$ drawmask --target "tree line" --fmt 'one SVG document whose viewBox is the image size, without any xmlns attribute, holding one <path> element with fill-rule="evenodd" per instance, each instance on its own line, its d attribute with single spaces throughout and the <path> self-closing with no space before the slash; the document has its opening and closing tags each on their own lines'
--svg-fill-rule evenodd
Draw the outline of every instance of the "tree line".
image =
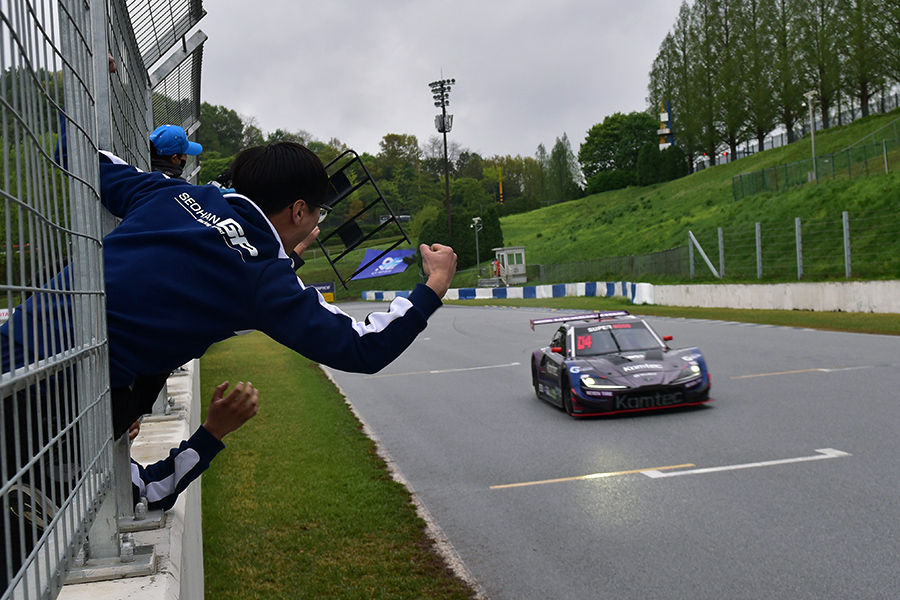
<svg viewBox="0 0 900 600">
<path fill-rule="evenodd" d="M 481 156 L 450 139 L 448 146 L 452 238 L 448 233 L 445 200 L 443 140 L 435 134 L 422 145 L 415 135 L 392 133 L 383 136 L 376 154 L 360 152 L 360 157 L 395 213 L 411 215 L 409 230 L 413 241 L 449 243 L 456 248 L 461 268 L 476 263 L 472 218 L 481 216 L 483 228 L 479 234 L 479 246 L 486 249 L 480 258 L 488 259 L 491 248 L 503 245 L 499 216 L 528 211 L 547 205 L 580 197 L 583 193 L 579 166 L 566 134 L 557 139 L 549 153 L 541 144 L 533 157 L 511 156 Z M 337 138 L 322 142 L 305 130 L 289 131 L 280 129 L 264 134 L 253 117 L 245 117 L 224 106 L 202 103 L 197 140 L 204 147 L 199 178 L 200 183 L 212 181 L 229 166 L 236 155 L 244 148 L 279 141 L 294 141 L 307 146 L 327 164 L 349 148 Z"/>
<path fill-rule="evenodd" d="M 811 97 L 817 116 L 826 128 L 832 125 L 834 116 L 851 107 L 867 117 L 871 101 L 884 96 L 900 77 L 900 0 L 696 0 L 691 4 L 684 0 L 672 30 L 665 36 L 649 74 L 648 103 L 653 108 L 670 101 L 676 142 L 692 160 L 702 153 L 714 158 L 722 147 L 734 154 L 741 143 L 755 139 L 762 149 L 764 140 L 774 129 L 785 128 L 789 143 L 796 139 L 796 130 L 808 120 L 807 96 Z"/>
</svg>

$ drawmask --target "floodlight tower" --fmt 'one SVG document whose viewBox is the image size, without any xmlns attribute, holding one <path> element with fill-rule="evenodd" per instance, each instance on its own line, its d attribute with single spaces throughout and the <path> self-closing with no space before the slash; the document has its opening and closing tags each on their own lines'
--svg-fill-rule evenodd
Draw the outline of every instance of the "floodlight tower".
<svg viewBox="0 0 900 600">
<path fill-rule="evenodd" d="M 447 216 L 448 235 L 452 238 L 451 216 L 449 182 L 449 170 L 448 157 L 447 134 L 452 128 L 453 115 L 448 115 L 446 109 L 449 104 L 449 95 L 451 86 L 455 83 L 455 79 L 443 79 L 429 84 L 434 97 L 434 106 L 441 108 L 441 114 L 435 117 L 435 124 L 437 131 L 443 134 L 444 160 L 445 190 L 445 201 Z"/>
</svg>

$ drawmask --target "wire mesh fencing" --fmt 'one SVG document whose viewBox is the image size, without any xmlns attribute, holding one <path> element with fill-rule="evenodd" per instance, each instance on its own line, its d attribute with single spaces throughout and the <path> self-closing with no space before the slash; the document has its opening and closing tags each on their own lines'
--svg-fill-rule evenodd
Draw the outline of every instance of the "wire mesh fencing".
<svg viewBox="0 0 900 600">
<path fill-rule="evenodd" d="M 2 260 L 0 283 L 8 309 L 14 309 L 0 332 L 3 367 L 0 377 L 0 416 L 4 429 L 0 453 L 0 528 L 2 597 L 49 598 L 58 594 L 69 566 L 95 516 L 100 499 L 113 486 L 106 343 L 101 250 L 101 225 L 97 186 L 98 172 L 92 12 L 82 3 L 33 3 L 22 0 L 4 2 L 0 33 L 4 48 L 0 55 L 2 118 L 0 149 Z"/>
<path fill-rule="evenodd" d="M 839 152 L 808 159 L 744 174 L 734 176 L 732 182 L 732 191 L 734 202 L 753 195 L 766 192 L 777 192 L 819 181 L 835 181 L 845 179 L 853 179 L 892 172 L 900 166 L 900 139 L 881 139 L 868 143 L 855 145 Z"/>
<path fill-rule="evenodd" d="M 862 279 L 900 278 L 900 254 L 897 241 L 900 230 L 900 210 L 850 215 L 847 211 L 838 216 L 815 219 L 749 223 L 697 233 L 687 244 L 659 252 L 550 264 L 529 264 L 527 268 L 528 282 L 543 284 L 588 281 L 651 279 L 657 281 L 672 280 L 785 281 L 791 280 Z"/>
<path fill-rule="evenodd" d="M 612 279 L 634 280 L 651 277 L 687 277 L 689 273 L 688 246 L 684 245 L 662 251 L 652 253 L 620 256 L 561 263 L 541 264 L 529 264 L 526 268 L 527 276 L 529 283 L 547 284 L 580 281 L 602 281 Z"/>
<path fill-rule="evenodd" d="M 193 36 L 191 45 L 182 39 L 204 14 L 200 2 L 177 3 L 113 0 L 103 3 L 74 0 L 0 0 L 0 259 L 0 356 L 0 420 L 4 424 L 0 451 L 0 598 L 56 598 L 68 576 L 86 559 L 121 556 L 118 523 L 131 497 L 127 443 L 112 441 L 102 238 L 116 223 L 100 204 L 98 149 L 108 149 L 141 169 L 149 166 L 148 134 L 154 123 L 154 96 L 161 105 L 178 107 L 177 121 L 194 128 L 199 119 L 199 71 L 203 34 Z M 127 498 L 126 506 L 111 500 Z"/>
<path fill-rule="evenodd" d="M 848 212 L 824 218 L 738 225 L 696 235 L 699 245 L 704 248 L 723 279 L 770 281 L 844 279 L 876 279 L 900 277 L 900 255 L 897 251 L 897 234 L 900 230 L 900 212 L 885 211 L 852 215 Z M 715 277 L 698 261 L 695 265 L 697 278 Z"/>
</svg>

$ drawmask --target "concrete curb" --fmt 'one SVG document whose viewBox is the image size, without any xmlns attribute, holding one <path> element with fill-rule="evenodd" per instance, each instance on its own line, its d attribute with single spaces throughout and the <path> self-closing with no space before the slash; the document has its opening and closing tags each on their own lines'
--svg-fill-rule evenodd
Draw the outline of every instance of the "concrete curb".
<svg viewBox="0 0 900 600">
<path fill-rule="evenodd" d="M 490 299 L 538 299 L 577 296 L 599 297 L 622 296 L 634 300 L 638 285 L 646 286 L 650 284 L 639 284 L 623 281 L 619 282 L 588 282 L 516 287 L 486 288 L 451 288 L 443 298 L 449 300 Z M 409 297 L 409 291 L 367 291 L 362 293 L 362 299 L 369 301 L 390 301 L 397 297 Z"/>
</svg>

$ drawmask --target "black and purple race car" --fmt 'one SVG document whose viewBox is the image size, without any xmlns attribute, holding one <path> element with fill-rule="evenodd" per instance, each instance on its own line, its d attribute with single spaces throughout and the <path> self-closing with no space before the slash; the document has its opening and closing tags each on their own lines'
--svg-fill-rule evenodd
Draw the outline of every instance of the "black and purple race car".
<svg viewBox="0 0 900 600">
<path fill-rule="evenodd" d="M 573 417 L 591 416 L 698 405 L 710 401 L 710 376 L 702 353 L 696 348 L 670 349 L 667 344 L 671 336 L 660 337 L 645 321 L 624 310 L 531 320 L 531 326 L 543 324 L 560 324 L 549 345 L 534 352 L 531 361 L 532 380 L 536 395 L 562 408 Z"/>
</svg>

